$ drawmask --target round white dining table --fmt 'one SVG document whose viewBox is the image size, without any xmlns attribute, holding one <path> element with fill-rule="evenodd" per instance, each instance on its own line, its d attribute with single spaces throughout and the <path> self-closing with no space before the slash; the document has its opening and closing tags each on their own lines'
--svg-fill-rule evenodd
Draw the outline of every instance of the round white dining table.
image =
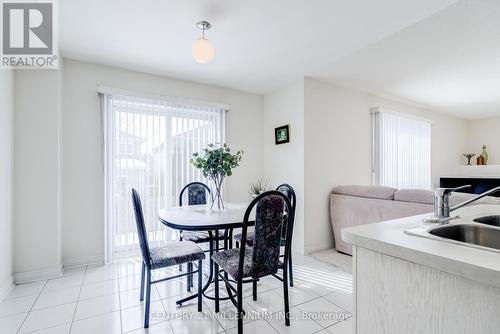
<svg viewBox="0 0 500 334">
<path fill-rule="evenodd" d="M 225 231 L 224 236 L 224 249 L 232 248 L 232 229 L 242 227 L 245 213 L 248 207 L 249 203 L 238 203 L 230 202 L 225 204 L 225 210 L 211 210 L 209 205 L 197 205 L 179 206 L 161 209 L 158 216 L 161 223 L 173 229 L 185 231 L 205 231 L 209 232 L 211 237 L 219 235 L 219 231 Z M 211 296 L 208 296 L 205 292 L 213 282 L 214 278 L 214 264 L 211 257 L 214 252 L 219 252 L 219 242 L 209 242 L 210 248 L 209 262 L 210 272 L 206 283 L 203 288 L 203 293 L 206 298 L 211 299 L 215 298 Z M 196 294 L 184 298 L 176 302 L 179 306 L 185 302 L 196 297 Z M 255 215 L 255 210 L 253 210 L 249 217 L 249 225 L 254 225 Z M 227 299 L 228 297 L 218 299 L 222 300 Z"/>
<path fill-rule="evenodd" d="M 159 212 L 159 220 L 165 225 L 173 229 L 191 231 L 207 231 L 222 230 L 241 227 L 244 215 L 249 203 L 242 203 L 230 202 L 225 204 L 225 210 L 211 210 L 209 205 L 197 205 L 179 206 L 162 209 Z M 250 216 L 250 221 L 254 221 L 254 212 Z"/>
</svg>

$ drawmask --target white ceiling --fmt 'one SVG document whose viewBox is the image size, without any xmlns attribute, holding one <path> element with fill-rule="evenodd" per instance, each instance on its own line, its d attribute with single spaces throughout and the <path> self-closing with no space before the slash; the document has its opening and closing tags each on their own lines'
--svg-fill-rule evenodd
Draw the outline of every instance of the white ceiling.
<svg viewBox="0 0 500 334">
<path fill-rule="evenodd" d="M 456 0 L 316 0 L 312 1 L 300 0 L 134 0 L 63 0 L 59 2 L 60 26 L 60 47 L 65 57 L 200 82 L 235 88 L 256 93 L 266 93 L 302 76 L 336 78 L 334 68 L 335 61 L 396 32 L 452 4 Z M 200 35 L 194 24 L 201 19 L 206 19 L 214 25 L 207 35 L 214 45 L 216 54 L 213 62 L 205 65 L 196 63 L 191 55 L 191 45 Z"/>
<path fill-rule="evenodd" d="M 496 0 L 341 0 L 239 0 L 64 0 L 59 2 L 60 22 L 60 46 L 65 57 L 259 93 L 266 93 L 302 76 L 310 76 L 380 95 L 409 101 L 466 118 L 479 118 L 500 115 L 500 1 Z M 201 19 L 209 20 L 214 27 L 206 34 L 215 47 L 215 60 L 209 64 L 197 64 L 191 56 L 191 45 L 200 35 L 194 24 Z"/>
<path fill-rule="evenodd" d="M 329 73 L 324 75 L 323 79 L 373 93 L 412 101 L 469 119 L 500 116 L 500 0 L 463 0 L 432 16 L 406 28 L 387 38 L 362 49 L 334 63 Z"/>
</svg>

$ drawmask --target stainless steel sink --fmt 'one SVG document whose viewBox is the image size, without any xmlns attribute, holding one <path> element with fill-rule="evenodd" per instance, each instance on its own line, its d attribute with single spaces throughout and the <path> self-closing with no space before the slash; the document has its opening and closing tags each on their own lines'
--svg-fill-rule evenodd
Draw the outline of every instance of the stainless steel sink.
<svg viewBox="0 0 500 334">
<path fill-rule="evenodd" d="M 473 219 L 473 221 L 478 223 L 490 225 L 495 226 L 500 226 L 500 215 L 489 215 L 491 216 L 478 217 L 480 218 Z"/>
<path fill-rule="evenodd" d="M 435 236 L 460 242 L 463 242 L 468 244 L 491 248 L 500 250 L 500 229 L 488 228 L 489 227 L 473 224 L 458 224 L 454 225 L 447 225 L 430 230 L 429 233 Z"/>
</svg>

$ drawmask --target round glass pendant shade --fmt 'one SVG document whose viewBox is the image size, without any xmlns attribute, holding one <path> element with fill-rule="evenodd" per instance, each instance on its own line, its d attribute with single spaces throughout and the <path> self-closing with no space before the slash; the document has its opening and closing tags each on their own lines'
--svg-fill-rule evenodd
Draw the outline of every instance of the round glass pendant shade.
<svg viewBox="0 0 500 334">
<path fill-rule="evenodd" d="M 199 39 L 193 43 L 192 48 L 192 54 L 195 59 L 198 63 L 208 63 L 213 60 L 214 56 L 214 49 L 210 41 L 204 38 Z"/>
</svg>

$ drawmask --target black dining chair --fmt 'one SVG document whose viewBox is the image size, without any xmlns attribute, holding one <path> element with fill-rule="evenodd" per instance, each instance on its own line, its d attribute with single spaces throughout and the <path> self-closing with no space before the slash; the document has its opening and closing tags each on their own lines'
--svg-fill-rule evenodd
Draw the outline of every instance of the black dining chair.
<svg viewBox="0 0 500 334">
<path fill-rule="evenodd" d="M 205 257 L 205 253 L 198 245 L 193 242 L 187 241 L 173 241 L 168 243 L 164 246 L 151 248 L 149 246 L 140 197 L 136 190 L 132 188 L 132 198 L 142 258 L 140 301 L 144 301 L 144 294 L 146 299 L 145 305 L 144 328 L 149 328 L 149 321 L 151 297 L 151 285 L 165 281 L 193 274 L 198 272 L 198 288 L 197 292 L 198 304 L 198 311 L 202 312 L 202 262 Z M 190 269 L 194 261 L 197 261 L 197 270 L 192 270 L 185 273 L 156 280 L 151 280 L 152 271 L 180 264 L 187 263 L 191 264 Z"/>
<path fill-rule="evenodd" d="M 274 190 L 261 194 L 251 202 L 244 215 L 242 227 L 241 247 L 229 249 L 215 253 L 212 257 L 215 264 L 215 272 L 224 282 L 229 293 L 229 297 L 237 309 L 238 327 L 238 334 L 243 334 L 243 291 L 242 286 L 246 278 L 254 281 L 266 276 L 272 275 L 283 282 L 285 314 L 285 325 L 290 326 L 287 267 L 291 249 L 291 229 L 285 226 L 294 219 L 294 214 L 290 200 L 281 192 Z M 252 247 L 247 246 L 246 240 L 248 235 L 247 230 L 251 223 L 250 216 L 255 206 L 256 208 L 255 218 L 254 241 Z M 283 265 L 283 277 L 279 278 L 276 274 L 280 266 L 280 249 L 282 241 L 283 224 L 286 232 L 285 241 L 285 249 Z M 219 308 L 219 280 L 215 279 L 215 305 L 216 313 Z M 236 287 L 232 285 L 231 280 L 236 281 Z M 232 294 L 236 293 L 236 301 Z M 221 273 L 218 268 L 222 269 Z"/>
<path fill-rule="evenodd" d="M 201 182 L 192 182 L 183 187 L 179 195 L 179 206 L 182 206 L 184 202 L 184 195 L 187 190 L 187 205 L 202 205 L 208 203 L 207 195 L 211 197 L 211 190 L 207 185 Z M 213 233 L 206 231 L 180 231 L 179 238 L 180 241 L 186 240 L 194 242 L 198 244 L 213 242 L 215 238 L 214 239 Z M 193 284 L 192 275 L 187 277 L 187 289 L 189 292 Z M 224 231 L 220 231 L 216 241 L 223 240 L 224 236 Z M 188 263 L 188 271 L 192 271 L 192 269 Z M 179 270 L 182 271 L 182 265 L 179 265 Z"/>
<path fill-rule="evenodd" d="M 296 201 L 296 195 L 294 190 L 291 185 L 285 183 L 278 186 L 276 190 L 281 192 L 287 196 L 291 203 L 292 207 L 293 217 L 295 217 Z M 293 287 L 293 271 L 292 256 L 290 252 L 288 265 L 290 286 Z M 247 246 L 253 246 L 254 240 L 254 232 L 247 232 Z M 236 247 L 238 247 L 241 242 L 242 234 L 235 234 L 233 239 L 235 240 Z M 291 220 L 288 225 L 283 225 L 283 228 L 288 227 L 290 230 L 291 235 L 293 235 L 293 230 L 294 222 L 295 221 Z M 284 229 L 282 232 L 282 246 L 286 245 L 285 244 L 285 240 L 286 232 Z M 256 288 L 257 290 L 256 282 L 253 282 L 254 286 L 253 288 L 254 292 L 254 300 L 256 297 Z M 283 267 L 282 263 L 280 263 L 280 269 L 284 268 Z M 285 256 L 282 253 L 281 257 Z"/>
</svg>

